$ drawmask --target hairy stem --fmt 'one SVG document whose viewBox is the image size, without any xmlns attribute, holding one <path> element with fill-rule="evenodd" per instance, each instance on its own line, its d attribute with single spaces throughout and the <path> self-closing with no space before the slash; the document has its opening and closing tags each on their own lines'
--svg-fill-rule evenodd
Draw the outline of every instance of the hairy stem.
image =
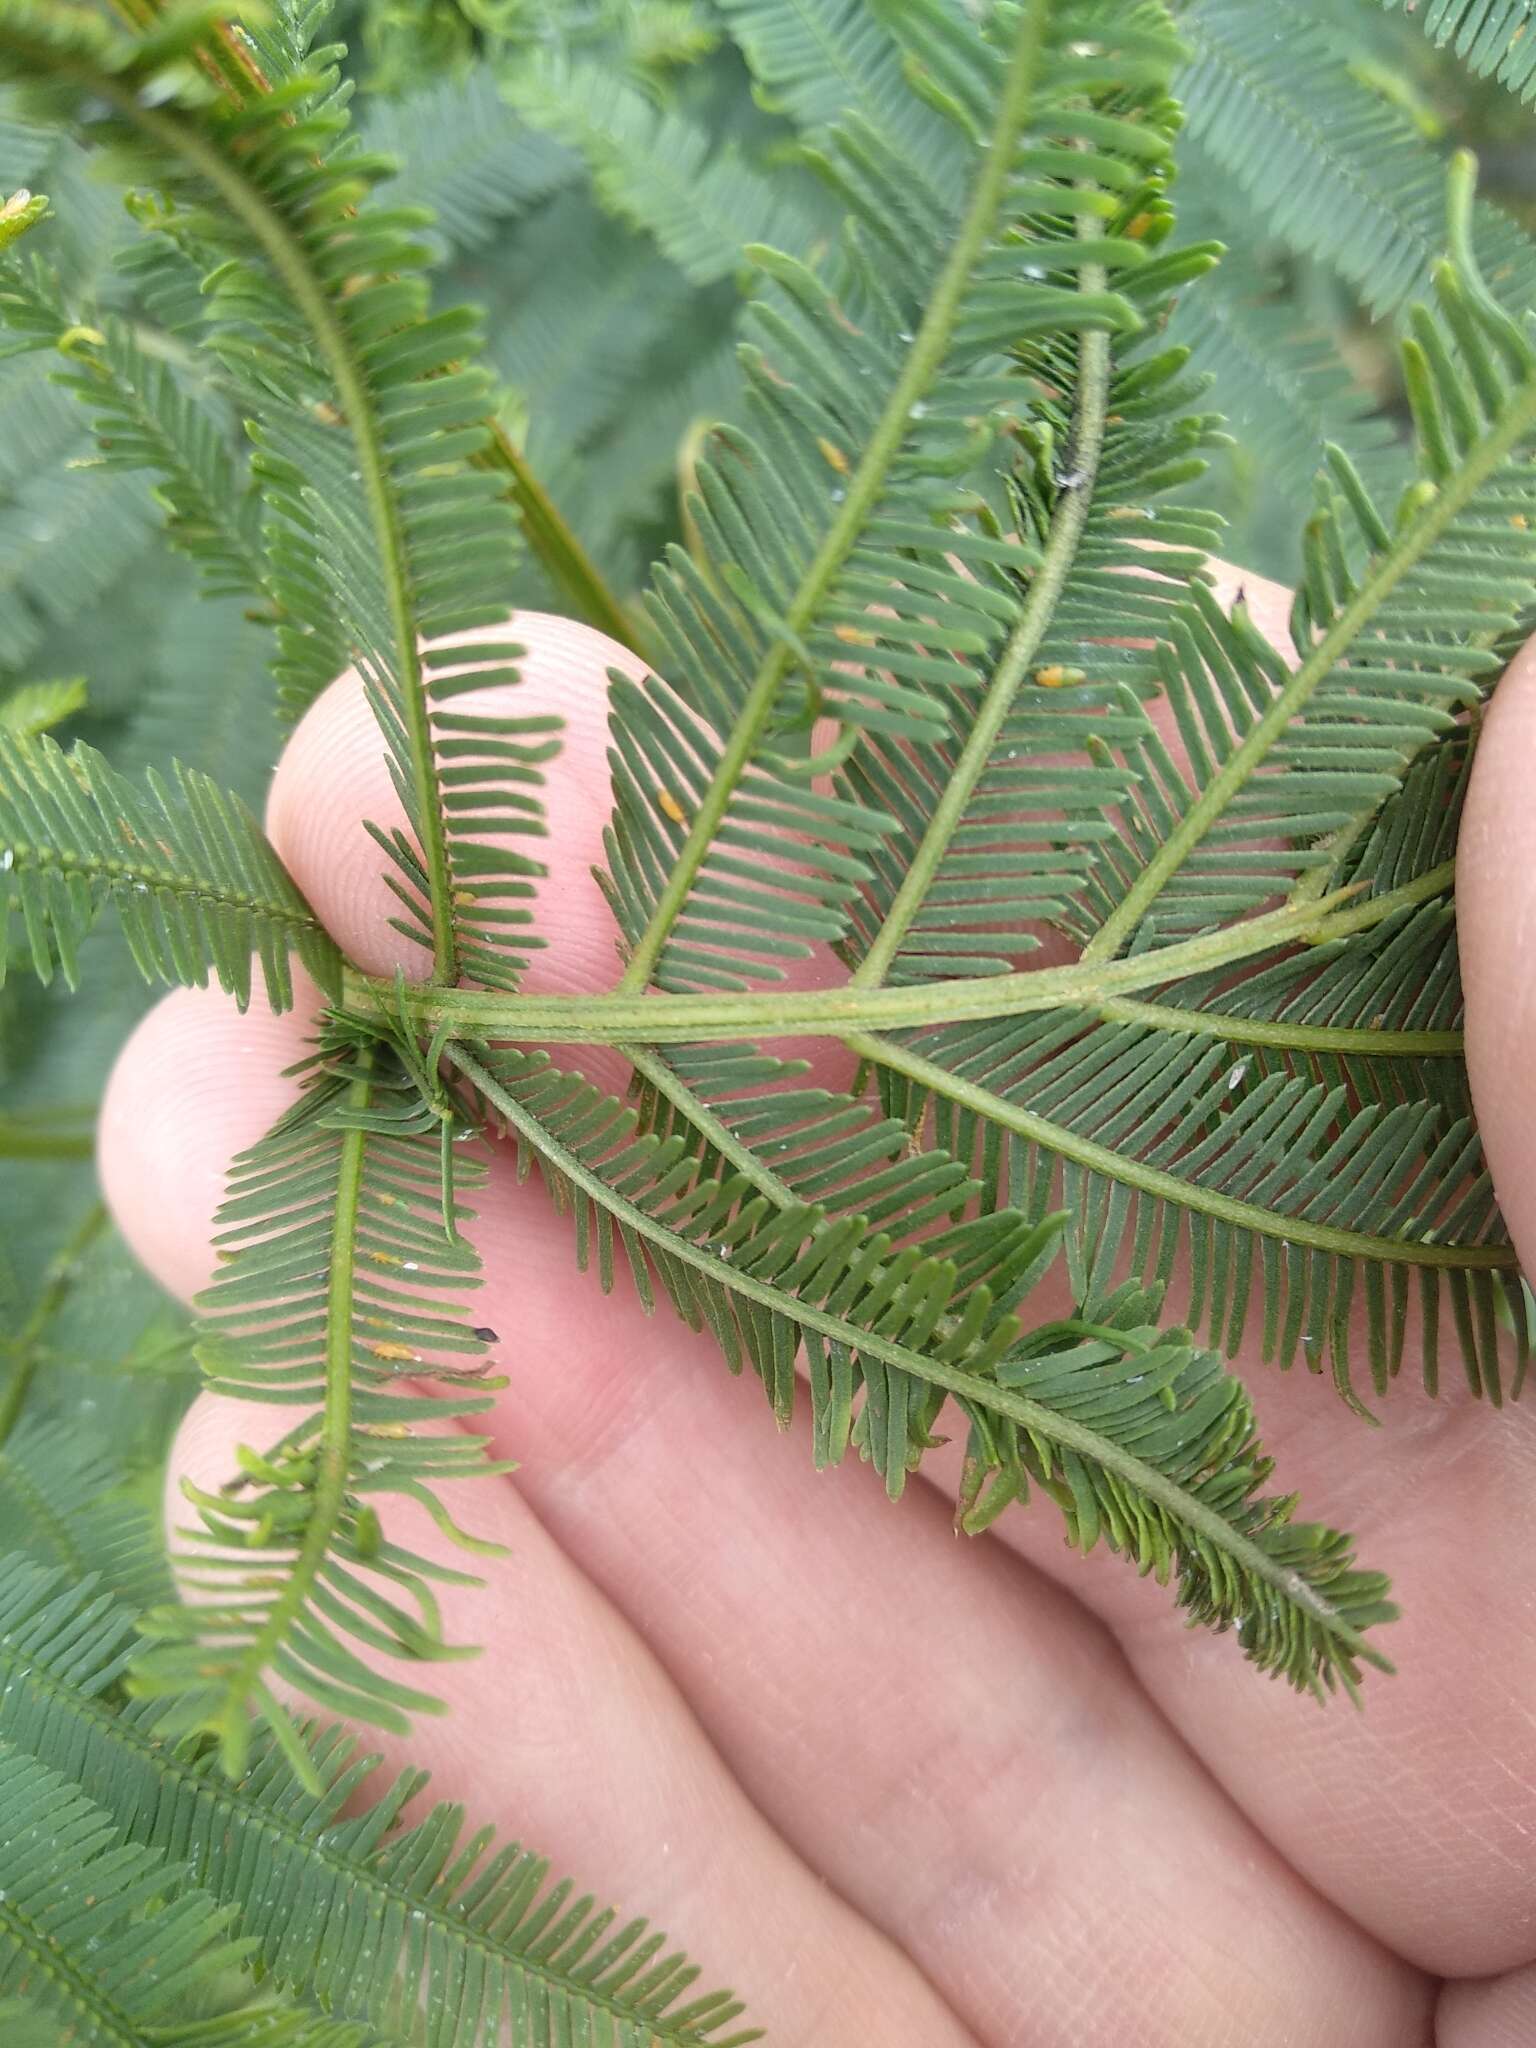
<svg viewBox="0 0 1536 2048">
<path fill-rule="evenodd" d="M 909 431 L 912 407 L 930 386 L 944 359 L 974 268 L 993 235 L 1008 186 L 1016 143 L 1030 106 L 1040 57 L 1048 0 L 1026 0 L 994 127 L 967 213 L 896 382 L 849 484 L 843 501 L 785 616 L 788 634 L 778 640 L 759 668 L 677 861 L 617 986 L 622 994 L 645 988 L 722 822 L 738 782 L 770 721 L 785 679 L 799 658 L 794 648 L 825 599 L 885 487 L 891 467 Z"/>
<path fill-rule="evenodd" d="M 406 1016 L 428 1033 L 443 1026 L 481 1040 L 633 1046 L 759 1037 L 843 1037 L 853 1032 L 905 1030 L 1064 1008 L 1092 1010 L 1111 997 L 1201 974 L 1295 943 L 1320 944 L 1347 936 L 1444 893 L 1452 884 L 1454 866 L 1448 862 L 1400 888 L 1356 904 L 1349 889 L 1314 904 L 1284 908 L 1176 945 L 1126 958 L 995 976 L 867 989 L 851 986 L 792 993 L 535 995 L 395 984 L 347 973 L 344 1000 L 356 1010 Z M 1379 1035 L 1363 1031 L 1349 1049 L 1372 1050 Z"/>
</svg>

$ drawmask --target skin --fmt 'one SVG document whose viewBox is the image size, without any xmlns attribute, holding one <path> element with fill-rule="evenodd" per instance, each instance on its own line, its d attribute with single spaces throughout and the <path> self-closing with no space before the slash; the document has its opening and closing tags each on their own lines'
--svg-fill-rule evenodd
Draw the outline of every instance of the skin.
<svg viewBox="0 0 1536 2048">
<path fill-rule="evenodd" d="M 430 1765 L 437 1791 L 539 1847 L 595 1891 L 652 1914 L 720 1980 L 737 1983 L 778 2048 L 1069 2048 L 1515 2048 L 1536 2038 L 1536 1604 L 1525 1535 L 1536 1443 L 1523 1412 L 1493 1413 L 1453 1389 L 1431 1404 L 1406 1370 L 1374 1431 L 1347 1415 L 1326 1383 L 1245 1364 L 1281 1483 L 1301 1491 L 1305 1512 L 1355 1529 L 1363 1558 L 1391 1569 L 1406 1617 L 1389 1632 L 1399 1677 L 1369 1681 L 1365 1712 L 1319 1707 L 1252 1673 L 1230 1640 L 1185 1630 L 1164 1594 L 1109 1558 L 1070 1553 L 1049 1510 L 1019 1512 L 974 1545 L 951 1534 L 945 1453 L 895 1510 L 863 1466 L 816 1475 L 803 1428 L 776 1436 L 755 1386 L 728 1378 L 710 1341 L 574 1275 L 567 1224 L 498 1160 L 475 1230 L 488 1266 L 475 1314 L 506 1334 L 494 1438 L 521 1469 L 450 1502 L 464 1521 L 510 1548 L 484 1590 L 446 1599 L 449 1636 L 490 1647 L 434 1674 L 453 1711 L 383 1751 Z M 205 1281 L 224 1166 L 287 1102 L 309 1015 L 240 1015 L 216 993 L 168 996 L 124 1048 L 104 1108 L 100 1166 L 116 1219 L 149 1268 L 182 1299 Z M 1536 812 L 1525 792 L 1536 735 L 1536 653 L 1528 647 L 1499 688 L 1478 759 L 1458 877 L 1470 1073 L 1494 1177 L 1528 1267 L 1536 1255 Z M 276 772 L 267 816 L 277 848 L 353 960 L 380 972 L 421 962 L 387 925 L 390 902 L 361 819 L 398 816 L 356 679 L 341 678 L 298 727 Z M 590 874 L 606 809 L 604 671 L 635 661 L 589 628 L 528 614 L 515 627 L 529 649 L 517 709 L 565 714 L 568 747 L 551 793 L 549 863 L 532 989 L 597 990 L 615 978 L 614 930 Z M 256 1425 L 250 1410 L 202 1398 L 180 1433 L 175 1468 L 217 1484 Z M 1245 578 L 1256 616 L 1278 638 L 1286 593 Z M 403 1540 L 432 1553 L 441 1541 L 412 1508 L 391 1518 Z M 623 1079 L 616 1057 L 565 1051 L 608 1085 Z"/>
</svg>

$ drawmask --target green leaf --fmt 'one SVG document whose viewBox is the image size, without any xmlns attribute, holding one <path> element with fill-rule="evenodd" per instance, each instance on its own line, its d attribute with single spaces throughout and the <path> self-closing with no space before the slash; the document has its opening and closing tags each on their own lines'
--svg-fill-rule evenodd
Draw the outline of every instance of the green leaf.
<svg viewBox="0 0 1536 2048">
<path fill-rule="evenodd" d="M 140 1692 L 176 1699 L 177 1724 L 213 1732 L 232 1775 L 245 1768 L 254 1713 L 303 1759 L 273 1679 L 335 1712 L 404 1732 L 411 1712 L 437 1706 L 429 1694 L 363 1662 L 360 1645 L 418 1664 L 464 1654 L 443 1642 L 433 1583 L 476 1583 L 380 1537 L 376 1502 L 394 1493 L 421 1503 L 467 1550 L 488 1548 L 461 1534 L 435 1498 L 440 1482 L 509 1468 L 484 1460 L 485 1440 L 457 1430 L 426 1432 L 419 1425 L 475 1415 L 490 1406 L 487 1353 L 495 1334 L 471 1326 L 457 1297 L 479 1285 L 479 1261 L 457 1230 L 462 1217 L 445 1174 L 455 1127 L 416 1100 L 414 1076 L 384 1047 L 333 1022 L 299 1101 L 234 1167 L 214 1231 L 221 1270 L 202 1296 L 199 1357 L 213 1392 L 306 1410 L 271 1447 L 243 1454 L 240 1478 L 218 1493 L 185 1485 L 197 1515 L 178 1563 L 193 1604 L 158 1611 L 145 1625 L 164 1640 L 135 1669 Z M 406 1379 L 442 1379 L 430 1395 Z"/>
<path fill-rule="evenodd" d="M 491 2048 L 503 2038 L 536 2039 L 540 2029 L 572 2048 L 743 2048 L 758 2032 L 735 2025 L 742 2008 L 728 1993 L 698 1991 L 698 1970 L 639 1919 L 622 1920 L 563 1883 L 550 1885 L 547 1864 L 526 1848 L 466 1830 L 461 1808 L 441 1803 L 410 1824 L 401 1815 L 426 1790 L 426 1773 L 405 1770 L 380 1794 L 370 1788 L 376 1763 L 338 1726 L 307 1731 L 319 1784 L 310 1790 L 296 1781 L 279 1746 L 258 1733 L 248 1771 L 231 1782 L 211 1758 L 164 1739 L 164 1703 L 117 1704 L 117 1684 L 136 1651 L 129 1617 L 89 1586 L 11 1558 L 0 1562 L 0 1738 L 67 1772 L 139 1844 L 185 1857 L 197 1882 L 232 1910 L 277 1985 L 316 2000 L 343 2019 L 395 2031 L 424 2010 L 431 2015 L 433 2048 Z"/>
<path fill-rule="evenodd" d="M 78 1421 L 61 1418 L 43 1421 L 25 1417 L 0 1446 L 0 1549 L 64 1567 L 75 1578 L 90 1576 L 136 1611 L 167 1595 L 167 1575 L 159 1534 L 145 1508 L 122 1492 L 122 1478 L 109 1456 L 86 1439 Z"/>
<path fill-rule="evenodd" d="M 493 240 L 504 222 L 519 215 L 575 176 L 578 161 L 552 137 L 530 129 L 512 112 L 488 66 L 476 64 L 463 75 L 438 77 L 396 98 L 375 97 L 361 126 L 366 145 L 396 159 L 396 176 L 381 187 L 380 198 L 432 209 L 433 231 L 455 250 L 480 250 Z"/>
<path fill-rule="evenodd" d="M 1532 0 L 1376 0 L 1386 11 L 1401 11 L 1416 16 L 1419 28 L 1437 47 L 1449 49 L 1477 76 L 1492 77 L 1527 103 L 1536 95 L 1536 35 Z"/>
<path fill-rule="evenodd" d="M 250 998 L 252 962 L 259 963 L 268 999 L 279 1010 L 292 1004 L 290 947 L 323 988 L 338 983 L 340 956 L 243 804 L 199 773 L 174 764 L 168 782 L 151 773 L 142 788 L 116 773 L 95 751 L 80 742 L 66 755 L 45 735 L 29 738 L 0 733 L 0 870 L 8 932 L 11 915 L 18 910 L 34 970 L 46 982 L 57 968 L 72 988 L 77 980 L 79 946 L 105 904 L 115 909 L 140 971 L 149 979 L 205 986 L 210 974 L 244 1006 Z"/>
<path fill-rule="evenodd" d="M 954 569 L 992 560 L 1027 574 L 1045 559 L 1035 540 L 967 539 L 955 520 L 964 472 L 995 458 L 1028 398 L 1002 353 L 1023 335 L 1133 333 L 1142 323 L 1128 299 L 1106 288 L 1106 272 L 1135 276 L 1146 256 L 1139 242 L 1113 233 L 1136 213 L 1163 145 L 1153 126 L 1106 113 L 1053 112 L 1090 79 L 1063 26 L 1035 7 L 1022 15 L 1008 51 L 966 45 L 980 72 L 954 122 L 978 137 L 971 188 L 953 212 L 914 193 L 909 218 L 894 222 L 886 201 L 901 169 L 885 136 L 856 128 L 827 144 L 827 162 L 858 225 L 849 243 L 856 284 L 851 308 L 800 262 L 761 252 L 773 293 L 746 327 L 750 433 L 717 433 L 693 513 L 706 564 L 674 550 L 650 605 L 669 680 L 614 685 L 617 809 L 607 844 L 613 903 L 631 951 L 622 989 L 740 987 L 746 966 L 776 976 L 818 942 L 841 938 L 873 853 L 896 827 L 885 808 L 819 792 L 807 746 L 817 718 L 838 720 L 842 748 L 941 741 L 951 720 L 942 685 L 971 676 L 965 659 L 993 643 L 1003 597 Z M 1173 55 L 1155 14 L 1136 9 L 1122 32 L 1149 65 Z M 1101 147 L 1094 188 L 1046 182 L 1080 160 L 1072 145 L 1086 128 Z M 915 8 L 909 30 L 938 44 L 961 33 L 940 9 Z M 1039 263 L 1019 262 L 1016 218 L 1038 216 Z M 800 841 L 794 872 L 774 871 L 785 834 Z M 1032 621 L 1008 657 L 1022 666 L 1037 636 Z M 1071 555 L 1079 519 L 1070 509 L 1057 555 Z M 1101 368 L 1090 404 L 1101 426 L 1107 385 Z M 1052 116 L 1035 133 L 1037 92 Z M 1089 213 L 1106 235 L 1078 232 Z"/>
<path fill-rule="evenodd" d="M 539 1056 L 494 1051 L 481 1063 L 460 1049 L 449 1055 L 506 1127 L 576 1224 L 579 1261 L 609 1286 L 621 1251 L 646 1306 L 657 1282 L 690 1325 L 712 1330 L 733 1370 L 751 1365 L 783 1424 L 797 1401 L 796 1354 L 804 1346 L 817 1462 L 836 1463 L 855 1441 L 895 1495 L 929 1446 L 942 1401 L 952 1395 L 970 1426 L 970 1471 L 963 1520 L 991 1488 L 991 1514 L 1037 1485 L 1065 1511 L 1069 1539 L 1088 1549 L 1101 1541 L 1175 1588 L 1192 1618 L 1221 1629 L 1238 1624 L 1245 1655 L 1302 1688 L 1356 1687 L 1362 1661 L 1385 1664 L 1361 1632 L 1390 1615 L 1379 1575 L 1357 1571 L 1345 1537 L 1289 1520 L 1295 1503 L 1258 1493 L 1270 1466 L 1258 1451 L 1246 1391 L 1180 1335 L 1155 1330 L 1152 1298 L 1132 1286 L 1096 1302 L 1091 1322 L 1048 1324 L 1024 1337 L 1012 1312 L 1048 1263 L 1061 1220 L 1000 1209 L 910 1243 L 935 1211 L 958 1211 L 971 1193 L 961 1173 L 931 1152 L 874 1174 L 906 1132 L 871 1124 L 861 1104 L 752 1096 L 737 1107 L 758 1153 L 806 1151 L 794 1179 L 764 1192 L 759 1175 L 715 1170 L 713 1154 L 678 1134 L 637 1133 L 635 1113 Z M 861 1174 L 831 1211 L 792 1197 Z M 853 1206 L 863 1197 L 881 1201 L 873 1219 Z"/>
<path fill-rule="evenodd" d="M 149 2048 L 156 2042 L 175 2042 L 179 2048 L 362 2048 L 356 2032 L 258 1998 L 238 1971 L 246 1946 L 229 1939 L 230 1911 L 186 1884 L 186 1868 L 145 1847 L 123 1842 L 109 1815 L 77 1791 L 69 1779 L 7 1744 L 0 1751 L 0 1996 L 20 1988 L 24 2013 L 55 2028 L 49 2039 L 90 2048 Z M 232 1972 L 237 1988 L 233 2001 L 226 1987 Z"/>
<path fill-rule="evenodd" d="M 253 100 L 210 97 L 190 70 L 168 97 L 166 62 L 197 38 L 198 20 L 164 21 L 140 42 L 82 16 L 62 17 L 26 2 L 0 22 L 0 52 L 49 90 L 193 219 L 192 240 L 204 250 L 207 341 L 252 403 L 248 426 L 268 520 L 266 543 L 271 593 L 281 608 L 279 678 L 289 706 L 297 711 L 335 674 L 341 649 L 358 664 L 382 725 L 411 833 L 384 836 L 409 930 L 429 946 L 439 979 L 465 971 L 514 987 L 523 959 L 509 949 L 541 865 L 500 842 L 540 830 L 533 798 L 485 806 L 509 747 L 532 768 L 546 753 L 547 720 L 530 746 L 522 723 L 448 702 L 516 677 L 464 634 L 502 620 L 516 525 L 499 483 L 471 460 L 489 447 L 490 382 L 466 363 L 479 338 L 467 308 L 433 312 L 420 271 L 429 259 L 413 209 L 366 203 L 394 166 L 351 146 L 331 51 L 310 63 L 295 23 L 252 39 L 278 86 Z"/>
<path fill-rule="evenodd" d="M 594 194 L 605 208 L 655 238 L 662 250 L 694 284 L 709 284 L 738 270 L 748 243 L 806 248 L 819 228 L 814 185 L 799 191 L 781 167 L 776 176 L 754 166 L 728 143 L 716 149 L 708 130 L 673 108 L 658 108 L 640 91 L 594 63 L 574 64 L 549 60 L 519 79 L 515 99 L 527 118 L 579 152 L 588 169 Z"/>
<path fill-rule="evenodd" d="M 1373 310 L 1385 314 L 1428 290 L 1431 268 L 1443 252 L 1443 167 L 1406 114 L 1353 77 L 1342 45 L 1329 33 L 1327 9 L 1314 10 L 1302 0 L 1190 0 L 1179 13 L 1180 32 L 1189 40 L 1193 60 L 1176 83 L 1191 133 L 1261 210 L 1265 232 L 1331 264 L 1359 290 Z M 1484 266 L 1508 302 L 1523 308 L 1536 302 L 1536 247 L 1494 206 L 1477 209 L 1477 248 Z"/>
<path fill-rule="evenodd" d="M 67 679 L 19 685 L 0 701 L 0 730 L 27 739 L 49 730 L 79 713 L 85 707 L 87 694 L 84 678 Z"/>
</svg>

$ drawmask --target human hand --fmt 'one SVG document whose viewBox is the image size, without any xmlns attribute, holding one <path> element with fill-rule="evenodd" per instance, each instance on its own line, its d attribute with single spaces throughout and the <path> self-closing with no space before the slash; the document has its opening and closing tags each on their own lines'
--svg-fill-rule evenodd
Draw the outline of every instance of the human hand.
<svg viewBox="0 0 1536 2048">
<path fill-rule="evenodd" d="M 742 1992 L 777 2048 L 1422 2048 L 1527 2048 L 1536 2038 L 1536 1595 L 1522 1540 L 1536 1457 L 1528 1416 L 1475 1404 L 1453 1385 L 1431 1404 L 1404 1374 L 1375 1433 L 1348 1416 L 1325 1384 L 1248 1365 L 1265 1440 L 1308 1513 L 1355 1529 L 1365 1561 L 1391 1570 L 1405 1614 L 1388 1643 L 1401 1675 L 1368 1681 L 1364 1714 L 1299 1698 L 1247 1669 L 1230 1639 L 1185 1630 L 1164 1593 L 1112 1559 L 1068 1553 L 1048 1511 L 1015 1513 L 974 1544 L 953 1537 L 942 1452 L 895 1510 L 868 1468 L 815 1474 L 802 1430 L 777 1438 L 756 1387 L 728 1378 L 711 1340 L 575 1274 L 567 1222 L 501 1164 L 477 1202 L 485 1307 L 511 1378 L 489 1428 L 518 1474 L 474 1484 L 461 1518 L 509 1548 L 484 1591 L 446 1594 L 446 1630 L 487 1653 L 433 1673 L 451 1713 L 379 1748 L 431 1767 L 436 1791 L 531 1842 L 601 1894 L 644 1909 Z M 123 1051 L 104 1109 L 101 1170 L 126 1236 L 166 1287 L 187 1298 L 209 1277 L 211 1221 L 229 1156 L 258 1137 L 289 1098 L 310 1016 L 238 1013 L 219 995 L 185 992 L 162 1001 Z M 1536 1267 L 1536 816 L 1524 790 L 1536 735 L 1536 658 L 1528 651 L 1502 686 L 1481 750 L 1458 876 L 1472 1078 L 1489 1157 L 1515 1239 Z M 343 678 L 299 726 L 276 773 L 268 828 L 300 884 L 354 962 L 380 973 L 409 960 L 363 819 L 399 815 L 358 684 Z M 635 660 L 583 626 L 527 615 L 516 626 L 529 651 L 516 708 L 567 717 L 566 751 L 549 793 L 551 843 L 531 989 L 598 989 L 615 977 L 614 928 L 591 876 L 606 810 L 604 674 Z M 176 1466 L 215 1484 L 256 1429 L 250 1410 L 204 1397 L 183 1426 Z M 387 1518 L 417 1550 L 442 1553 L 437 1531 L 408 1503 Z M 1260 624 L 1284 621 L 1285 593 L 1245 579 Z M 592 1078 L 622 1087 L 622 1064 L 603 1053 L 580 1056 Z"/>
</svg>

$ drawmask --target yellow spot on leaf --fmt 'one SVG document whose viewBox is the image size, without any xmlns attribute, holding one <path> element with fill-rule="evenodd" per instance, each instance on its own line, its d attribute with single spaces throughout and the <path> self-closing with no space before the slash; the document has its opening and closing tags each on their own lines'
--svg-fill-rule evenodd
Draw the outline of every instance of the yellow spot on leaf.
<svg viewBox="0 0 1536 2048">
<path fill-rule="evenodd" d="M 1142 212 L 1133 217 L 1124 230 L 1125 236 L 1130 239 L 1142 239 L 1154 224 L 1156 216 L 1150 212 Z"/>
<path fill-rule="evenodd" d="M 366 1348 L 376 1357 L 393 1362 L 414 1363 L 418 1362 L 417 1355 L 411 1347 L 392 1340 L 372 1342 Z"/>
<path fill-rule="evenodd" d="M 848 456 L 835 443 L 824 437 L 817 437 L 817 447 L 827 462 L 838 474 L 847 474 L 849 467 Z"/>
<path fill-rule="evenodd" d="M 1036 670 L 1034 680 L 1043 688 L 1056 689 L 1085 682 L 1087 673 L 1081 669 L 1057 664 L 1052 664 Z"/>
<path fill-rule="evenodd" d="M 1512 527 L 1525 531 L 1529 525 L 1528 517 L 1520 512 L 1510 516 L 1510 523 Z"/>
<path fill-rule="evenodd" d="M 664 788 L 657 788 L 655 799 L 658 809 L 671 821 L 681 825 L 687 823 L 687 814 L 672 793 Z"/>
<path fill-rule="evenodd" d="M 834 628 L 834 637 L 847 644 L 865 646 L 872 646 L 877 644 L 876 636 L 873 632 L 847 624 L 840 624 Z"/>
</svg>

